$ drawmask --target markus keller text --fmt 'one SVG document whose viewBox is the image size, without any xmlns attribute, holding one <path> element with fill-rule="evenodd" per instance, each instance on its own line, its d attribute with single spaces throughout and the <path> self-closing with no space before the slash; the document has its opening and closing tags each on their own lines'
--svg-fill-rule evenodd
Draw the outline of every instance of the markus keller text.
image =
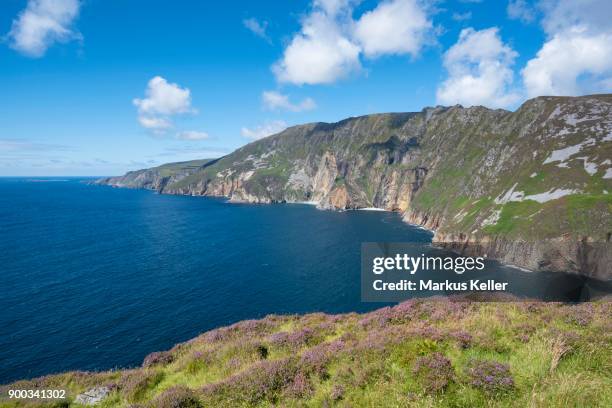
<svg viewBox="0 0 612 408">
<path fill-rule="evenodd" d="M 484 281 L 474 279 L 463 282 L 452 282 L 447 280 L 442 282 L 438 282 L 430 280 L 420 280 L 417 282 L 404 279 L 396 282 L 385 282 L 381 280 L 376 280 L 372 283 L 375 291 L 413 291 L 417 290 L 422 291 L 426 290 L 435 291 L 506 291 L 508 282 L 498 282 L 492 279 Z"/>
</svg>

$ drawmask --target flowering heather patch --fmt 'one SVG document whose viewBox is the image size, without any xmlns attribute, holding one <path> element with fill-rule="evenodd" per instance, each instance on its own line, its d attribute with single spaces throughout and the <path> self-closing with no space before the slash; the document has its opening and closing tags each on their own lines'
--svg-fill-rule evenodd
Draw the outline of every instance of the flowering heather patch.
<svg viewBox="0 0 612 408">
<path fill-rule="evenodd" d="M 320 344 L 302 353 L 299 364 L 303 369 L 314 374 L 315 374 L 321 378 L 327 378 L 327 373 L 326 368 L 332 357 L 337 353 L 344 348 L 344 343 L 340 340 L 338 340 L 333 342 Z"/>
<path fill-rule="evenodd" d="M 149 354 L 143 367 L 99 373 L 71 372 L 0 386 L 0 399 L 7 389 L 66 389 L 70 398 L 62 406 L 71 405 L 73 396 L 107 385 L 112 391 L 99 406 L 106 408 L 192 407 L 262 407 L 379 406 L 383 407 L 426 406 L 512 407 L 532 406 L 556 408 L 611 405 L 612 391 L 608 388 L 609 336 L 611 303 L 600 302 L 574 306 L 558 303 L 474 303 L 418 299 L 364 314 L 350 313 L 334 317 L 320 313 L 303 316 L 268 316 L 263 321 L 251 320 L 209 332 L 164 352 Z M 41 407 L 40 403 L 21 400 L 15 404 L 1 402 L 2 407 Z M 513 362 L 511 373 L 508 365 L 486 360 L 498 358 Z"/>
<path fill-rule="evenodd" d="M 358 321 L 359 325 L 363 328 L 367 328 L 376 327 L 381 328 L 385 327 L 395 318 L 395 314 L 394 310 L 390 307 L 386 307 L 376 311 L 366 314 L 363 318 Z"/>
<path fill-rule="evenodd" d="M 384 327 L 388 321 L 389 320 L 379 318 L 379 316 L 373 314 L 369 314 L 364 317 L 358 321 L 359 326 L 363 329 L 364 329 L 372 327 Z"/>
<path fill-rule="evenodd" d="M 471 360 L 468 366 L 467 373 L 470 380 L 470 384 L 489 393 L 501 393 L 511 390 L 514 386 L 514 381 L 508 365 L 493 361 L 477 360 Z"/>
<path fill-rule="evenodd" d="M 342 315 L 327 315 L 327 319 L 329 323 L 335 324 L 340 322 L 344 320 L 344 316 Z"/>
<path fill-rule="evenodd" d="M 454 331 L 450 333 L 450 337 L 458 342 L 461 348 L 465 349 L 470 347 L 472 343 L 472 336 L 468 333 L 466 331 L 460 330 L 458 331 Z"/>
<path fill-rule="evenodd" d="M 238 322 L 228 327 L 229 330 L 244 334 L 252 335 L 266 333 L 272 331 L 276 326 L 274 321 L 275 319 L 272 315 L 260 320 L 254 320 L 254 319 Z"/>
<path fill-rule="evenodd" d="M 358 337 L 355 333 L 351 331 L 347 331 L 341 335 L 339 339 L 345 344 L 353 344 L 357 342 L 358 341 Z"/>
<path fill-rule="evenodd" d="M 297 369 L 293 359 L 288 358 L 277 360 L 265 360 L 256 363 L 246 370 L 234 375 L 219 383 L 208 385 L 203 388 L 204 395 L 211 396 L 217 396 L 221 395 L 230 401 L 237 402 L 245 402 L 249 404 L 255 404 L 261 401 L 274 399 L 280 391 L 290 383 L 297 373 Z"/>
<path fill-rule="evenodd" d="M 417 377 L 422 385 L 428 393 L 436 393 L 444 390 L 452 380 L 454 376 L 454 370 L 449 359 L 445 357 L 442 353 L 437 352 L 427 356 L 421 357 L 417 359 L 413 368 L 413 372 Z"/>
<path fill-rule="evenodd" d="M 307 396 L 311 394 L 313 390 L 312 384 L 305 373 L 300 370 L 295 376 L 293 380 L 286 388 L 286 393 L 290 396 L 296 398 L 302 398 Z"/>
<path fill-rule="evenodd" d="M 241 363 L 240 359 L 236 358 L 231 358 L 227 363 L 227 367 L 231 370 L 235 370 L 241 367 Z"/>
<path fill-rule="evenodd" d="M 426 301 L 422 299 L 413 299 L 399 304 L 392 308 L 392 320 L 399 323 L 420 319 L 426 319 L 429 321 L 438 321 L 447 319 L 451 317 L 460 318 L 466 311 L 470 303 L 462 299 L 458 299 L 443 297 L 438 298 L 431 298 Z"/>
<path fill-rule="evenodd" d="M 532 314 L 536 314 L 541 312 L 542 310 L 542 303 L 540 302 L 531 302 L 524 304 L 525 306 L 527 311 Z"/>
<path fill-rule="evenodd" d="M 199 360 L 206 364 L 211 364 L 214 360 L 214 352 L 209 350 L 205 350 L 203 351 L 197 351 L 193 352 L 192 357 L 195 360 Z"/>
<path fill-rule="evenodd" d="M 189 388 L 182 386 L 176 386 L 168 389 L 155 398 L 152 405 L 157 408 L 197 408 L 204 407 L 194 392 Z"/>
<path fill-rule="evenodd" d="M 567 323 L 574 324 L 580 326 L 586 326 L 590 324 L 593 320 L 594 310 L 592 304 L 579 304 L 571 307 L 567 309 L 565 316 L 565 320 Z"/>
<path fill-rule="evenodd" d="M 345 342 L 343 340 L 339 339 L 326 343 L 325 343 L 327 348 L 330 353 L 335 354 L 343 350 L 346 346 Z"/>
<path fill-rule="evenodd" d="M 412 299 L 401 303 L 397 305 L 392 308 L 393 316 L 396 319 L 404 321 L 413 319 L 417 317 L 415 308 L 418 304 L 418 300 Z"/>
<path fill-rule="evenodd" d="M 356 349 L 380 352 L 385 351 L 389 345 L 399 343 L 404 336 L 404 332 L 400 328 L 391 326 L 381 330 L 373 331 L 369 331 L 363 339 L 357 344 Z"/>
<path fill-rule="evenodd" d="M 443 331 L 436 327 L 429 325 L 425 323 L 420 324 L 415 326 L 406 331 L 406 336 L 413 337 L 429 339 L 436 341 L 441 341 L 445 339 L 446 335 Z"/>
<path fill-rule="evenodd" d="M 345 390 L 343 386 L 341 385 L 334 385 L 331 391 L 330 396 L 333 401 L 337 401 L 341 400 L 344 396 Z"/>
<path fill-rule="evenodd" d="M 136 402 L 140 400 L 149 389 L 151 389 L 161 382 L 164 376 L 164 373 L 160 371 L 155 371 L 147 370 L 143 371 L 130 373 L 121 380 L 120 387 L 124 395 L 129 402 Z"/>
<path fill-rule="evenodd" d="M 536 329 L 533 325 L 529 324 L 521 324 L 517 326 L 516 326 L 513 330 L 515 334 L 515 338 L 519 341 L 523 343 L 527 343 L 536 330 Z"/>
<path fill-rule="evenodd" d="M 316 327 L 315 331 L 324 334 L 330 334 L 334 332 L 335 328 L 335 324 L 332 322 L 328 321 L 324 321 L 324 322 L 318 324 Z"/>
<path fill-rule="evenodd" d="M 231 335 L 231 331 L 226 326 L 222 328 L 216 329 L 205 333 L 199 337 L 203 342 L 208 343 L 213 343 L 218 342 L 225 341 L 229 339 Z"/>
<path fill-rule="evenodd" d="M 438 321 L 445 317 L 445 305 L 439 300 L 431 300 L 433 301 L 422 303 L 418 303 L 415 308 L 418 312 L 418 317 L 422 319 L 426 317 L 428 321 Z"/>
<path fill-rule="evenodd" d="M 174 361 L 174 357 L 171 353 L 167 352 L 153 352 L 145 357 L 143 363 L 143 367 L 150 367 L 155 365 L 159 365 L 161 364 L 166 365 Z"/>
<path fill-rule="evenodd" d="M 299 348 L 306 345 L 310 340 L 314 338 L 314 330 L 309 328 L 305 328 L 292 332 L 278 332 L 273 334 L 268 338 L 271 343 L 276 346 L 281 347 L 286 347 L 294 349 Z"/>
</svg>

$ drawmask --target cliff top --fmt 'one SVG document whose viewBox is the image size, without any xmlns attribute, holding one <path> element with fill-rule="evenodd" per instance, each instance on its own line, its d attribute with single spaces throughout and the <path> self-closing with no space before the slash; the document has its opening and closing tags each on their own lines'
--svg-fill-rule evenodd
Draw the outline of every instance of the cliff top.
<svg viewBox="0 0 612 408">
<path fill-rule="evenodd" d="M 19 382 L 3 387 L 2 394 L 7 389 L 68 389 L 69 400 L 89 390 L 88 395 L 103 395 L 101 407 L 122 407 L 279 406 L 439 406 L 501 407 L 530 406 L 562 407 L 571 406 L 610 406 L 612 391 L 607 365 L 611 346 L 609 332 L 610 303 L 567 305 L 548 303 L 481 303 L 415 300 L 365 314 L 328 315 L 319 313 L 302 316 L 269 316 L 264 319 L 245 321 L 205 333 L 170 350 L 146 356 L 142 367 L 101 373 L 72 372 Z M 2 406 L 29 406 L 35 404 L 3 402 Z"/>
</svg>

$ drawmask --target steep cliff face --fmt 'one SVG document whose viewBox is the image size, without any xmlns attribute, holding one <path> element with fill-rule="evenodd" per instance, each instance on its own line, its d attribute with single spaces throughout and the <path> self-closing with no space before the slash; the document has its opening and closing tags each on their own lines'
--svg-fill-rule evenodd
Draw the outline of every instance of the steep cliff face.
<svg viewBox="0 0 612 408">
<path fill-rule="evenodd" d="M 98 180 L 94 183 L 111 185 L 116 187 L 133 188 L 141 188 L 159 191 L 163 191 L 167 185 L 173 185 L 189 175 L 201 170 L 205 165 L 213 163 L 215 160 L 205 159 L 183 162 L 166 164 L 154 168 L 128 172 L 124 176 L 112 177 Z"/>
<path fill-rule="evenodd" d="M 310 201 L 325 209 L 344 209 L 375 207 L 402 212 L 404 220 L 436 230 L 434 241 L 446 242 L 469 251 L 482 252 L 504 261 L 535 270 L 566 270 L 607 279 L 612 276 L 607 256 L 590 247 L 596 243 L 608 242 L 612 233 L 612 104 L 612 94 L 581 97 L 540 97 L 528 101 L 515 112 L 478 107 L 464 108 L 460 106 L 427 108 L 417 113 L 379 114 L 347 119 L 334 124 L 320 123 L 297 126 L 245 146 L 214 162 L 202 163 L 194 168 L 162 176 L 158 168 L 129 173 L 123 177 L 104 179 L 100 183 L 123 187 L 145 187 L 169 194 L 227 196 L 230 200 L 263 203 Z"/>
</svg>

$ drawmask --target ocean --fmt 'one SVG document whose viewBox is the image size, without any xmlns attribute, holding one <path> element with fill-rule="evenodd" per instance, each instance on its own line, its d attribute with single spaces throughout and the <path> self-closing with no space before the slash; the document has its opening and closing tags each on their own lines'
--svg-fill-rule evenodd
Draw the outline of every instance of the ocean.
<svg viewBox="0 0 612 408">
<path fill-rule="evenodd" d="M 236 204 L 213 198 L 160 195 L 150 191 L 122 189 L 89 185 L 77 178 L 0 178 L 0 383 L 69 370 L 101 370 L 139 365 L 148 353 L 165 349 L 215 327 L 272 314 L 318 312 L 335 313 L 368 311 L 385 305 L 380 303 L 361 303 L 360 298 L 360 250 L 362 242 L 419 242 L 425 245 L 431 241 L 431 232 L 404 223 L 398 214 L 378 211 L 323 212 L 309 205 L 293 204 L 261 205 Z M 546 275 L 523 273 L 514 269 L 515 280 L 546 279 Z M 523 287 L 533 287 L 533 282 L 527 280 Z"/>
</svg>

